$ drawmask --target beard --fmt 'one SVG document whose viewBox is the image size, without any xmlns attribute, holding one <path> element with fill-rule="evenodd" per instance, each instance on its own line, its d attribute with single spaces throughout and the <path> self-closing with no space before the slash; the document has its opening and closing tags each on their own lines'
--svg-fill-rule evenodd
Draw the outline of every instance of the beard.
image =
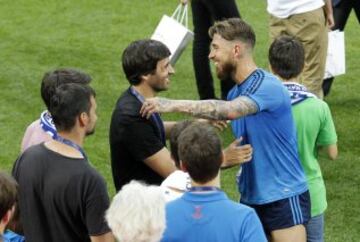
<svg viewBox="0 0 360 242">
<path fill-rule="evenodd" d="M 222 80 L 231 79 L 233 75 L 235 72 L 236 67 L 231 63 L 229 62 L 227 62 L 222 65 L 221 70 L 218 66 L 216 69 L 217 75 L 220 80 Z"/>
<path fill-rule="evenodd" d="M 95 127 L 90 130 L 87 130 L 85 134 L 85 136 L 89 136 L 94 134 L 95 132 Z"/>
<path fill-rule="evenodd" d="M 151 85 L 151 87 L 153 90 L 153 91 L 157 93 L 160 92 L 168 90 L 168 84 L 167 86 L 165 82 L 164 84 L 155 84 Z"/>
</svg>

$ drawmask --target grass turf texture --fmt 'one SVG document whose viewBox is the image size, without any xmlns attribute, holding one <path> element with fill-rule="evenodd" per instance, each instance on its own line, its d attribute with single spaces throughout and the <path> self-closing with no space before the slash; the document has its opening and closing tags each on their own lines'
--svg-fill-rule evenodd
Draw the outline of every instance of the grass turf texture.
<svg viewBox="0 0 360 242">
<path fill-rule="evenodd" d="M 97 90 L 98 116 L 96 134 L 86 140 L 85 148 L 93 164 L 107 180 L 110 195 L 114 194 L 109 155 L 108 135 L 111 112 L 119 95 L 128 85 L 121 70 L 120 57 L 123 49 L 133 40 L 149 37 L 160 19 L 163 13 L 171 14 L 178 1 L 153 0 L 83 1 L 52 1 L 28 0 L 8 1 L 0 0 L 0 95 L 1 99 L 0 114 L 0 169 L 10 171 L 13 163 L 19 153 L 20 143 L 25 129 L 28 124 L 39 117 L 40 112 L 44 109 L 39 92 L 41 78 L 44 72 L 59 67 L 76 67 L 90 74 L 93 78 L 92 86 Z M 360 182 L 359 167 L 360 157 L 358 120 L 360 111 L 358 90 L 360 90 L 358 62 L 360 55 L 360 49 L 358 41 L 359 26 L 353 13 L 346 27 L 346 46 L 347 74 L 336 78 L 331 94 L 326 100 L 331 107 L 338 134 L 340 154 L 338 160 L 333 162 L 321 156 L 320 161 L 327 187 L 329 204 L 326 214 L 326 241 L 337 242 L 360 241 L 360 225 L 359 186 Z M 244 0 L 237 2 L 243 18 L 253 26 L 257 35 L 257 43 L 255 49 L 256 61 L 259 67 L 267 68 L 268 30 L 268 20 L 265 1 L 254 1 Z M 188 99 L 197 99 L 197 95 L 191 57 L 191 45 L 183 54 L 176 66 L 176 73 L 173 77 L 170 90 L 160 95 L 166 97 Z M 238 194 L 235 184 L 236 167 L 222 172 L 222 186 L 232 199 L 237 200 Z M 225 146 L 233 140 L 230 130 L 222 134 Z M 179 115 L 164 115 L 164 120 L 178 120 L 186 117 Z M 216 80 L 217 91 L 219 95 L 219 86 Z"/>
</svg>

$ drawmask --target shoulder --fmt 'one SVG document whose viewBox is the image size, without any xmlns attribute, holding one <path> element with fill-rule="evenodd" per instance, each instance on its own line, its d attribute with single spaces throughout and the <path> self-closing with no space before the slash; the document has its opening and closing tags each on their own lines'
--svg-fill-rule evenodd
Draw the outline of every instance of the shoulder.
<svg viewBox="0 0 360 242">
<path fill-rule="evenodd" d="M 88 182 L 93 183 L 95 183 L 101 185 L 105 185 L 105 180 L 101 174 L 93 167 L 87 162 L 89 161 L 84 160 L 83 166 L 84 166 L 83 172 L 83 176 L 87 178 Z"/>
<path fill-rule="evenodd" d="M 177 170 L 172 173 L 162 182 L 161 186 L 168 186 L 183 190 L 186 190 L 186 185 L 189 179 L 189 174 L 179 170 Z"/>
<path fill-rule="evenodd" d="M 330 109 L 327 103 L 324 101 L 318 98 L 307 98 L 307 99 L 299 103 L 294 105 L 293 108 L 295 111 L 299 110 L 309 112 L 314 114 L 316 113 L 320 114 L 324 114 L 324 112 L 328 112 Z"/>
<path fill-rule="evenodd" d="M 19 159 L 27 158 L 30 157 L 34 157 L 43 156 L 47 153 L 47 149 L 44 147 L 44 143 L 40 143 L 40 144 L 33 145 L 28 148 L 20 155 Z"/>
<path fill-rule="evenodd" d="M 262 69 L 257 69 L 255 73 L 252 74 L 252 78 L 249 81 L 244 94 L 247 95 L 259 93 L 262 93 L 270 95 L 275 96 L 274 91 L 281 92 L 285 93 L 286 89 L 278 78 L 272 74 Z"/>
<path fill-rule="evenodd" d="M 34 121 L 27 127 L 26 131 L 30 131 L 36 129 L 41 129 L 40 123 L 40 119 L 38 119 Z"/>
<path fill-rule="evenodd" d="M 140 117 L 140 110 L 142 105 L 141 103 L 135 96 L 130 93 L 129 89 L 125 91 L 124 91 L 117 101 L 113 112 L 113 118 L 117 118 L 136 117 Z"/>
</svg>

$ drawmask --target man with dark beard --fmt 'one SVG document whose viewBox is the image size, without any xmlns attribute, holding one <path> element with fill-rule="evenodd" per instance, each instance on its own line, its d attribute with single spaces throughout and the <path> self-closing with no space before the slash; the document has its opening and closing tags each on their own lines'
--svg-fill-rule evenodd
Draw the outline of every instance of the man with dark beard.
<svg viewBox="0 0 360 242">
<path fill-rule="evenodd" d="M 13 174 L 19 185 L 19 204 L 21 220 L 23 225 L 26 241 L 81 242 L 79 241 L 113 242 L 114 238 L 104 219 L 105 213 L 109 205 L 109 201 L 105 181 L 100 175 L 90 164 L 82 147 L 86 136 L 94 132 L 97 119 L 96 110 L 95 92 L 90 86 L 72 83 L 60 85 L 51 97 L 49 110 L 53 119 L 57 132 L 53 140 L 30 147 L 21 155 L 14 165 Z"/>
<path fill-rule="evenodd" d="M 114 182 L 116 190 L 120 190 L 122 186 L 133 180 L 142 180 L 149 184 L 158 185 L 170 174 L 176 170 L 175 164 L 166 146 L 166 137 L 170 137 L 170 131 L 177 122 L 163 122 L 158 113 L 153 113 L 148 119 L 141 117 L 140 112 L 141 107 L 146 98 L 151 98 L 156 96 L 159 92 L 167 90 L 170 82 L 169 77 L 175 72 L 169 61 L 170 52 L 166 46 L 158 41 L 146 39 L 132 42 L 123 52 L 122 61 L 123 69 L 128 80 L 131 86 L 121 95 L 116 104 L 112 117 L 110 129 L 110 141 L 112 168 Z M 225 159 L 222 167 L 227 168 L 248 161 L 252 151 L 250 146 L 242 146 L 238 147 L 239 140 L 236 140 L 224 150 Z M 212 125 L 221 129 L 224 123 L 211 122 Z M 199 122 L 209 122 L 204 119 Z"/>
<path fill-rule="evenodd" d="M 209 57 L 215 64 L 217 73 L 220 79 L 230 77 L 237 83 L 228 94 L 227 101 L 213 100 L 194 101 L 184 100 L 171 100 L 160 98 L 146 100 L 141 110 L 142 115 L 148 117 L 154 112 L 178 112 L 190 114 L 196 117 L 227 120 L 232 120 L 232 127 L 234 135 L 238 138 L 242 137 L 245 144 L 250 144 L 253 148 L 253 157 L 251 161 L 242 165 L 242 172 L 238 180 L 238 185 L 241 196 L 241 202 L 255 209 L 271 241 L 294 242 L 306 242 L 305 225 L 310 217 L 310 206 L 308 189 L 304 173 L 300 163 L 298 155 L 295 125 L 292 116 L 290 99 L 287 91 L 279 80 L 271 74 L 257 67 L 253 59 L 253 50 L 255 43 L 255 34 L 252 28 L 245 22 L 239 19 L 234 18 L 215 23 L 209 30 L 209 34 L 212 39 L 211 50 Z"/>
</svg>

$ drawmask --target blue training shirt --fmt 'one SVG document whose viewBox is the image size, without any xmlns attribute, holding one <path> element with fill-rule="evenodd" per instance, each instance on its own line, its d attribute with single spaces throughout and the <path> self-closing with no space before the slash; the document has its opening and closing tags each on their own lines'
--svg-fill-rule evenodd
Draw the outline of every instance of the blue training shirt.
<svg viewBox="0 0 360 242">
<path fill-rule="evenodd" d="M 297 148 L 296 130 L 291 111 L 291 104 L 288 92 L 281 82 L 273 75 L 261 69 L 257 69 L 242 83 L 233 87 L 228 94 L 228 100 L 232 100 L 240 96 L 246 96 L 255 101 L 258 107 L 258 113 L 231 121 L 233 132 L 237 138 L 243 136 L 243 143 L 251 144 L 253 148 L 253 157 L 251 161 L 242 165 L 242 171 L 238 181 L 239 192 L 241 193 L 241 202 L 249 204 L 263 204 L 272 202 L 293 196 L 304 192 L 308 190 L 304 172 L 300 163 Z"/>
<path fill-rule="evenodd" d="M 163 235 L 161 242 L 227 242 L 266 242 L 267 240 L 261 224 L 255 210 L 244 205 L 231 201 L 224 192 L 197 193 L 185 192 L 183 196 L 167 204 L 166 209 L 166 229 Z"/>
</svg>

